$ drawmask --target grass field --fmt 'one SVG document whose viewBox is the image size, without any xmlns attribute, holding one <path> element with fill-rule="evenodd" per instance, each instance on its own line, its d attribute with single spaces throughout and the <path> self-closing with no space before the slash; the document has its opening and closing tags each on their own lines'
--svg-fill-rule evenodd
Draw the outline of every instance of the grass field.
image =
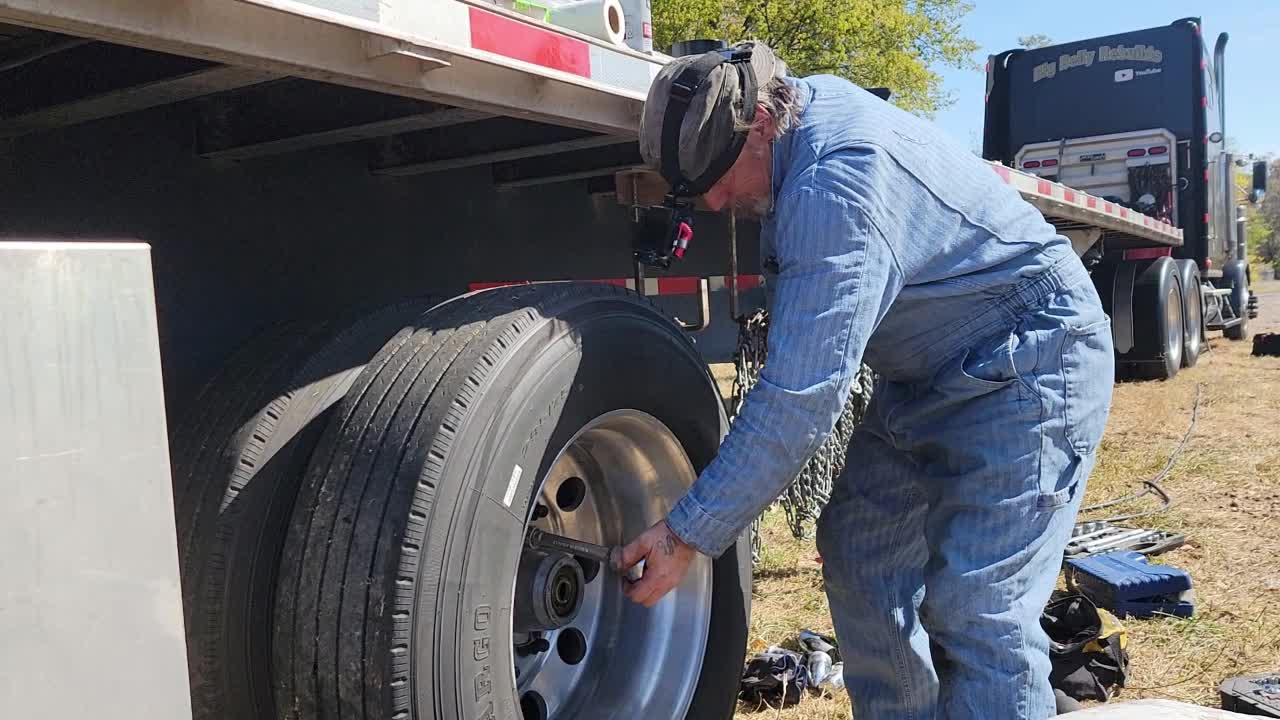
<svg viewBox="0 0 1280 720">
<path fill-rule="evenodd" d="M 1209 351 L 1194 369 L 1185 369 L 1171 382 L 1124 383 L 1116 387 L 1113 409 L 1096 468 L 1087 488 L 1086 504 L 1124 495 L 1163 467 L 1188 426 L 1198 385 L 1201 393 L 1198 421 L 1186 447 L 1163 485 L 1175 501 L 1167 512 L 1140 520 L 1143 525 L 1186 533 L 1188 545 L 1164 557 L 1168 563 L 1190 571 L 1195 585 L 1198 613 L 1191 619 L 1126 620 L 1132 664 L 1129 686 L 1119 696 L 1124 699 L 1156 697 L 1217 706 L 1217 685 L 1226 677 L 1245 673 L 1280 670 L 1280 488 L 1280 358 L 1251 358 L 1249 344 L 1229 342 L 1212 332 Z M 766 516 L 763 560 L 757 568 L 750 643 L 755 647 L 791 643 L 802 627 L 830 633 L 831 623 L 813 542 L 793 540 L 777 510 Z M 852 718 L 847 696 L 809 698 L 791 709 L 739 707 L 737 718 L 779 718 L 783 720 L 833 720 Z M 1280 282 L 1259 282 L 1261 316 L 1250 325 L 1253 332 L 1280 332 Z M 725 365 L 716 374 L 723 380 L 733 371 Z"/>
</svg>

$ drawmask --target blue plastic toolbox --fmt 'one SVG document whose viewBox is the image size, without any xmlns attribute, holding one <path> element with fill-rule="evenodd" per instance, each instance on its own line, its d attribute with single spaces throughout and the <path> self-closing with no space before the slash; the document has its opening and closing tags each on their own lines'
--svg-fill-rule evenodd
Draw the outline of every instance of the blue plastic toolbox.
<svg viewBox="0 0 1280 720">
<path fill-rule="evenodd" d="M 1189 618 L 1194 612 L 1194 605 L 1191 599 L 1191 578 L 1184 570 L 1164 565 L 1150 565 L 1142 554 L 1130 551 L 1118 551 L 1068 561 L 1068 582 L 1098 605 L 1110 610 L 1120 617 L 1148 617 L 1158 613 Z"/>
</svg>

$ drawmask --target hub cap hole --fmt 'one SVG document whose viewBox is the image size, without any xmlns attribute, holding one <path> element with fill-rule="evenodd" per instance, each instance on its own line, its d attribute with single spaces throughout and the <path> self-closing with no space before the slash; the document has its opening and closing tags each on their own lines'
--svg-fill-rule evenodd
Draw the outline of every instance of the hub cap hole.
<svg viewBox="0 0 1280 720">
<path fill-rule="evenodd" d="M 575 628 L 567 628 L 559 634 L 557 641 L 557 651 L 560 657 L 566 664 L 575 665 L 581 662 L 585 657 L 587 650 L 586 639 L 582 632 Z"/>
<path fill-rule="evenodd" d="M 526 693 L 521 697 L 520 704 L 523 720 L 546 720 L 547 716 L 547 706 L 545 701 L 539 693 L 531 691 Z"/>
<path fill-rule="evenodd" d="M 592 582 L 599 573 L 600 569 L 600 562 L 586 558 L 577 557 L 575 558 L 581 567 L 584 575 L 584 582 L 588 583 Z"/>
<path fill-rule="evenodd" d="M 560 510 L 570 512 L 577 509 L 586 498 L 586 484 L 580 477 L 567 477 L 561 484 L 556 493 L 556 503 Z"/>
</svg>

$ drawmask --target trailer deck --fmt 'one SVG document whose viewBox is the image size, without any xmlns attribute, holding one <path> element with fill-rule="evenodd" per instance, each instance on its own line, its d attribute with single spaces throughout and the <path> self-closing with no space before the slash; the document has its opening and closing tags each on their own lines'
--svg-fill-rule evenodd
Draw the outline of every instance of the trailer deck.
<svg viewBox="0 0 1280 720">
<path fill-rule="evenodd" d="M 0 114 L 0 138 L 211 95 L 236 107 L 207 113 L 197 151 L 209 158 L 242 159 L 352 141 L 395 137 L 402 140 L 380 152 L 369 169 L 383 175 L 419 174 L 476 165 L 509 164 L 494 173 L 507 186 L 598 176 L 636 166 L 634 141 L 646 88 L 667 57 L 645 54 L 547 24 L 481 0 L 384 0 L 376 3 L 287 0 L 59 0 L 0 0 L 0 20 L 58 33 L 38 42 L 27 39 L 5 65 L 84 51 L 84 38 L 143 49 L 117 48 L 142 75 L 135 84 L 87 86 L 82 97 L 54 97 Z M 1181 246 L 1181 229 L 1086 193 L 995 163 L 993 169 L 1063 231 L 1098 229 L 1098 238 L 1118 247 Z M 371 91 L 364 110 L 344 110 L 360 103 L 325 103 L 333 117 L 298 117 L 272 124 L 276 132 L 238 130 L 253 123 L 221 121 L 247 105 L 232 96 L 260 96 L 274 118 L 288 113 L 288 103 L 272 103 L 286 77 Z M 592 150 L 596 162 L 529 170 L 508 167 L 514 161 Z M 323 84 L 307 83 L 299 92 L 324 94 Z M 377 94 L 426 101 L 401 105 Z M 471 143 L 449 128 L 464 124 Z"/>
</svg>

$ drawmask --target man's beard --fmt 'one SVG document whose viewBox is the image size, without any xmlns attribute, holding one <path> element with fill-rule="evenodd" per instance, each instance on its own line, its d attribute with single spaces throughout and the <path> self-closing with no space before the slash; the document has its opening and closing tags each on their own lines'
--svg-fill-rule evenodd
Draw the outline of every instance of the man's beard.
<svg viewBox="0 0 1280 720">
<path fill-rule="evenodd" d="M 770 197 L 759 197 L 741 196 L 734 199 L 734 210 L 739 215 L 751 219 L 763 219 L 768 213 L 770 209 L 771 201 Z"/>
</svg>

